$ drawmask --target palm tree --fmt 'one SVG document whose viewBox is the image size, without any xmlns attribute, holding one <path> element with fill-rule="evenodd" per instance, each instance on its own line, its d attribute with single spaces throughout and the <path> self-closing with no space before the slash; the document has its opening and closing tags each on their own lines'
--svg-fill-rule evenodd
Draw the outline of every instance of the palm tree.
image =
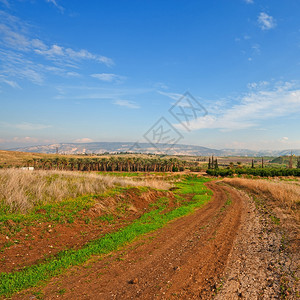
<svg viewBox="0 0 300 300">
<path fill-rule="evenodd" d="M 62 157 L 61 160 L 61 170 L 66 169 L 67 169 L 68 161 L 68 159 L 64 157 Z"/>
<path fill-rule="evenodd" d="M 74 158 L 70 158 L 69 161 L 70 166 L 72 171 L 74 171 L 76 163 L 76 160 Z"/>
<path fill-rule="evenodd" d="M 60 162 L 60 158 L 59 157 L 55 157 L 53 161 L 56 166 L 57 169 L 59 169 Z"/>
<path fill-rule="evenodd" d="M 109 165 L 112 172 L 114 172 L 116 167 L 116 159 L 113 157 L 112 156 L 109 160 Z"/>
<path fill-rule="evenodd" d="M 89 171 L 90 171 L 91 166 L 91 162 L 90 158 L 84 158 L 83 161 L 84 166 L 84 170 Z"/>
<path fill-rule="evenodd" d="M 82 171 L 84 164 L 84 162 L 82 158 L 78 158 L 77 161 L 78 171 Z"/>
<path fill-rule="evenodd" d="M 102 157 L 101 162 L 102 171 L 106 172 L 107 170 L 108 162 L 107 158 L 103 158 Z"/>
<path fill-rule="evenodd" d="M 122 172 L 124 163 L 124 159 L 122 157 L 118 157 L 116 162 L 117 164 L 118 171 Z"/>
</svg>

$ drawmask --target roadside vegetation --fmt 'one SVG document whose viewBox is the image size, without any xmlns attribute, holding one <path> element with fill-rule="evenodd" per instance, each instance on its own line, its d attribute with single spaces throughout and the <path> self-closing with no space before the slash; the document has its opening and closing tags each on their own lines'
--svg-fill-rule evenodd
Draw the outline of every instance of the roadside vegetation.
<svg viewBox="0 0 300 300">
<path fill-rule="evenodd" d="M 297 212 L 298 218 L 300 222 L 299 210 L 300 206 L 300 185 L 293 183 L 278 181 L 274 181 L 262 179 L 256 179 L 256 180 L 241 178 L 226 178 L 222 181 L 235 187 L 248 190 L 252 193 L 257 194 L 262 194 L 269 199 L 271 199 L 276 202 L 279 206 L 283 207 L 291 211 Z"/>
<path fill-rule="evenodd" d="M 91 173 L 83 173 L 67 171 L 43 170 L 31 171 L 16 169 L 0 169 L 0 207 L 3 212 L 19 212 L 23 213 L 27 212 L 35 206 L 44 204 L 57 203 L 65 199 L 78 197 L 84 195 L 100 194 L 110 188 L 117 186 L 125 187 L 128 186 L 133 186 L 137 187 L 146 186 L 159 189 L 167 189 L 172 186 L 165 181 L 154 179 L 150 179 L 138 181 L 127 178 L 100 175 Z"/>
<path fill-rule="evenodd" d="M 162 227 L 167 223 L 172 220 L 190 213 L 210 200 L 212 194 L 204 185 L 209 179 L 192 176 L 184 176 L 180 179 L 175 176 L 172 191 L 164 197 L 159 197 L 154 203 L 148 202 L 149 208 L 136 219 L 117 230 L 106 234 L 97 239 L 91 240 L 78 249 L 72 248 L 61 251 L 36 264 L 26 266 L 16 271 L 0 273 L 0 294 L 8 296 L 14 293 L 33 286 L 62 272 L 72 266 L 84 263 L 94 255 L 103 255 L 115 250 L 142 235 Z M 50 208 L 50 216 L 63 215 L 65 211 L 74 212 L 78 215 L 74 206 L 66 207 L 63 195 L 59 201 L 54 201 L 55 194 L 46 193 L 48 186 L 56 180 L 64 186 L 61 182 L 71 183 L 72 187 L 73 180 L 81 182 L 81 178 L 75 180 L 73 177 L 81 177 L 83 173 L 59 171 L 42 171 L 32 172 L 13 169 L 9 170 L 2 170 L 1 177 L 5 177 L 6 182 L 18 180 L 17 185 L 21 184 L 27 187 L 36 198 L 45 194 L 51 198 L 44 198 L 44 209 L 48 204 Z M 114 177 L 87 173 L 83 181 L 91 181 L 91 185 L 85 190 L 81 189 L 83 191 L 102 193 L 101 199 L 108 197 L 112 201 L 116 194 L 121 194 L 127 191 L 129 186 L 134 186 L 140 194 L 147 190 L 149 185 L 155 186 L 162 191 L 169 189 L 172 185 L 166 181 L 158 180 L 151 180 L 147 183 L 143 180 L 134 180 L 130 178 Z M 35 205 L 40 208 L 40 204 L 29 198 L 30 206 L 24 206 L 24 214 L 19 211 L 23 208 L 22 204 L 19 209 L 14 205 L 10 206 L 12 210 L 19 210 L 18 216 L 39 216 L 39 222 L 49 222 L 49 219 L 44 219 L 49 215 L 46 209 L 41 215 Z M 99 196 L 90 195 L 68 200 L 78 207 L 87 205 L 83 211 L 94 206 Z M 100 214 L 99 221 L 110 224 L 114 219 L 114 214 Z M 43 188 L 37 189 L 40 193 L 34 192 L 33 186 L 39 184 L 44 181 Z M 75 192 L 71 189 L 66 189 L 66 196 L 71 197 L 70 191 Z M 10 207 L 6 199 L 1 202 Z M 97 183 L 101 184 L 101 188 L 94 188 Z M 6 215 L 2 209 L 0 217 Z M 2 198 L 4 194 L 4 188 L 2 188 Z M 35 225 L 29 222 L 27 226 Z M 24 195 L 28 194 L 24 188 Z M 14 171 L 17 175 L 9 173 Z M 11 193 L 16 189 L 10 189 Z M 2 251 L 6 251 L 3 247 Z"/>
<path fill-rule="evenodd" d="M 266 167 L 264 168 L 232 168 L 234 169 L 226 168 L 209 169 L 205 172 L 209 175 L 214 176 L 223 176 L 221 177 L 231 176 L 235 174 L 238 175 L 244 175 L 242 174 L 248 175 L 264 177 L 286 176 L 300 176 L 300 168 L 293 169 L 283 168 L 278 168 Z"/>
</svg>

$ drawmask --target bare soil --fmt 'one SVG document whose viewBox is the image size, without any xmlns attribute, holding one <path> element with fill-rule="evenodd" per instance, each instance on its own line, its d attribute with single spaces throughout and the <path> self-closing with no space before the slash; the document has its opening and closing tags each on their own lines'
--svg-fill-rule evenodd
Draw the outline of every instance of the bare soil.
<svg viewBox="0 0 300 300">
<path fill-rule="evenodd" d="M 297 299 L 297 266 L 299 255 L 296 248 L 294 230 L 291 240 L 288 232 L 272 222 L 268 211 L 255 204 L 252 198 L 246 194 L 222 183 L 210 182 L 207 186 L 214 191 L 214 197 L 207 205 L 188 216 L 176 220 L 154 233 L 149 234 L 116 252 L 104 257 L 95 257 L 84 265 L 72 268 L 62 275 L 52 279 L 46 285 L 25 291 L 13 297 L 13 299 L 36 299 L 36 291 L 46 299 L 136 299 L 235 299 Z M 289 240 L 292 246 L 288 246 Z"/>
<path fill-rule="evenodd" d="M 174 205 L 172 193 L 153 190 L 141 193 L 135 188 L 131 188 L 124 193 L 104 200 L 109 203 L 105 206 L 111 207 L 112 215 L 116 213 L 113 206 L 122 203 L 126 200 L 126 206 L 123 213 L 114 215 L 114 219 L 111 223 L 97 219 L 103 215 L 103 201 L 98 203 L 87 211 L 80 212 L 78 217 L 74 221 L 74 223 L 62 223 L 48 222 L 38 223 L 28 226 L 24 226 L 20 232 L 9 238 L 6 235 L 0 234 L 0 263 L 0 272 L 10 272 L 19 270 L 26 266 L 38 263 L 59 252 L 70 248 L 77 249 L 81 247 L 89 241 L 99 238 L 105 234 L 118 230 L 139 217 L 144 213 L 150 210 L 149 204 L 154 202 L 161 197 L 167 197 L 170 199 L 169 208 L 171 209 Z M 14 222 L 11 221 L 6 224 L 7 228 L 15 226 Z M 10 247 L 4 247 L 7 242 L 13 243 Z M 83 219 L 85 218 L 90 221 L 87 224 Z"/>
<path fill-rule="evenodd" d="M 205 207 L 186 217 L 178 219 L 156 233 L 148 235 L 111 256 L 103 258 L 99 257 L 94 259 L 84 266 L 72 268 L 63 275 L 53 279 L 41 290 L 46 299 L 54 299 L 58 296 L 67 299 L 128 299 L 132 298 L 151 299 L 166 299 L 175 298 L 188 299 L 197 298 L 210 299 L 215 294 L 217 285 L 222 275 L 240 223 L 240 218 L 243 208 L 239 193 L 229 187 L 221 187 L 214 183 L 207 184 L 214 192 L 214 198 Z M 31 292 L 18 295 L 13 298 L 27 299 Z M 231 201 L 231 205 L 225 205 L 229 197 Z"/>
<path fill-rule="evenodd" d="M 241 226 L 229 257 L 225 275 L 224 285 L 216 299 L 299 299 L 300 295 L 300 287 L 299 283 L 300 273 L 300 238 L 300 228 L 294 213 L 280 206 L 271 198 L 263 194 L 246 189 L 249 194 L 244 192 L 240 192 L 248 212 L 242 215 L 242 219 Z"/>
</svg>

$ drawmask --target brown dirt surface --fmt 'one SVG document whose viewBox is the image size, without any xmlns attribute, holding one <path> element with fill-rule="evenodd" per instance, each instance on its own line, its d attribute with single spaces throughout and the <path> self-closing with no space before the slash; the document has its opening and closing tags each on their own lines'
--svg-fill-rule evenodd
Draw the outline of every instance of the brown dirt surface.
<svg viewBox="0 0 300 300">
<path fill-rule="evenodd" d="M 147 235 L 112 255 L 104 257 L 95 257 L 84 266 L 74 267 L 61 276 L 52 279 L 41 291 L 45 299 L 53 299 L 58 297 L 66 299 L 130 299 L 134 298 L 149 299 L 191 299 L 196 298 L 211 299 L 216 292 L 217 285 L 222 275 L 239 226 L 243 203 L 238 192 L 229 187 L 224 187 L 214 183 L 208 183 L 208 187 L 214 191 L 214 196 L 212 201 L 191 215 L 175 220 L 157 232 Z M 14 299 L 28 299 L 34 290 L 15 295 Z"/>
<path fill-rule="evenodd" d="M 299 271 L 299 256 L 295 234 L 295 225 L 290 233 L 286 224 L 277 225 L 271 217 L 274 212 L 265 202 L 259 202 L 244 192 L 219 182 L 211 182 L 206 184 L 214 193 L 213 199 L 203 207 L 192 214 L 169 223 L 166 227 L 138 239 L 133 243 L 105 257 L 96 256 L 82 266 L 73 267 L 61 275 L 51 280 L 43 286 L 28 290 L 15 295 L 12 299 L 36 299 L 37 292 L 45 299 L 156 299 L 216 299 L 220 300 L 235 299 L 297 299 Z"/>
<path fill-rule="evenodd" d="M 161 197 L 167 197 L 171 200 L 169 204 L 170 209 L 174 206 L 172 193 L 153 190 L 141 193 L 137 188 L 130 188 L 123 194 L 108 198 L 98 203 L 87 211 L 81 211 L 73 223 L 60 223 L 54 222 L 38 223 L 28 226 L 23 226 L 22 230 L 9 238 L 9 237 L 0 233 L 0 272 L 10 272 L 19 270 L 24 267 L 40 262 L 50 257 L 63 250 L 72 248 L 77 249 L 81 247 L 89 241 L 99 238 L 105 234 L 118 230 L 139 217 L 144 213 L 150 210 L 149 204 L 154 202 Z M 105 221 L 101 221 L 97 218 L 103 214 L 103 206 L 110 207 L 113 214 L 116 213 L 113 206 L 112 201 L 117 207 L 117 203 L 124 203 L 125 200 L 127 205 L 122 214 L 115 215 L 115 220 L 110 223 Z M 14 222 L 8 221 L 6 227 L 15 226 Z M 87 225 L 84 219 L 88 217 L 90 221 Z M 9 242 L 13 244 L 8 247 L 4 246 Z"/>
<path fill-rule="evenodd" d="M 229 257 L 225 275 L 226 280 L 221 291 L 215 299 L 299 299 L 300 291 L 299 281 L 300 275 L 300 246 L 300 228 L 294 214 L 290 211 L 279 206 L 274 199 L 256 191 L 252 191 L 246 188 L 247 193 L 243 192 L 244 196 L 242 198 L 248 213 L 242 215 L 242 219 L 241 226 Z"/>
</svg>

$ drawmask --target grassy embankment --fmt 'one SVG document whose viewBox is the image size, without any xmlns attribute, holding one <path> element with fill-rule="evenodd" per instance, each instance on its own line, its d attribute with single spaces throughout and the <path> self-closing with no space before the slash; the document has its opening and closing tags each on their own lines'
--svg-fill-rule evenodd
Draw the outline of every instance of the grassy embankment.
<svg viewBox="0 0 300 300">
<path fill-rule="evenodd" d="M 68 268 L 75 265 L 81 264 L 85 262 L 94 255 L 103 255 L 115 250 L 142 235 L 158 229 L 162 227 L 172 220 L 188 214 L 192 212 L 197 208 L 202 206 L 211 199 L 211 193 L 203 184 L 209 180 L 204 178 L 190 177 L 185 177 L 182 181 L 174 183 L 177 187 L 174 193 L 180 206 L 170 211 L 166 210 L 167 206 L 168 198 L 161 198 L 152 206 L 153 210 L 143 215 L 132 223 L 116 232 L 107 234 L 101 238 L 90 242 L 80 249 L 75 250 L 71 249 L 59 252 L 58 254 L 39 264 L 26 267 L 20 271 L 9 273 L 0 273 L 0 294 L 7 296 L 27 288 L 35 286 L 43 281 L 61 273 Z M 186 201 L 186 195 L 193 196 L 191 201 Z"/>
<path fill-rule="evenodd" d="M 222 181 L 238 188 L 243 189 L 257 195 L 264 195 L 268 199 L 274 201 L 279 206 L 287 210 L 295 215 L 296 219 L 300 220 L 299 208 L 300 206 L 300 185 L 298 181 L 294 182 L 286 182 L 271 180 L 261 179 L 257 179 L 231 178 L 227 178 Z"/>
</svg>

